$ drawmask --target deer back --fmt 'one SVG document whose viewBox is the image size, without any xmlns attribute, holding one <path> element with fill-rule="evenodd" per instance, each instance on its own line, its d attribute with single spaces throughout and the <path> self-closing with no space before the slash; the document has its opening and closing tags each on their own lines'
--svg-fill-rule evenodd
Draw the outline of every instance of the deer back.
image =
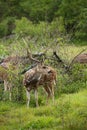
<svg viewBox="0 0 87 130">
<path fill-rule="evenodd" d="M 15 66 L 13 65 L 9 62 L 2 62 L 0 65 L 0 79 L 3 80 L 11 78 L 9 77 L 12 71 L 15 70 Z"/>
<path fill-rule="evenodd" d="M 25 87 L 29 87 L 30 85 L 30 87 L 34 85 L 34 86 L 38 85 L 42 85 L 50 83 L 53 83 L 56 79 L 56 71 L 52 68 L 48 66 L 46 66 L 42 65 L 44 66 L 40 65 L 38 66 L 37 66 L 27 71 L 24 75 L 23 83 Z"/>
<path fill-rule="evenodd" d="M 9 65 L 6 63 L 4 62 L 0 64 L 0 79 L 3 80 L 7 79 L 8 77 L 8 69 Z"/>
<path fill-rule="evenodd" d="M 87 63 L 87 53 L 83 53 L 85 54 L 81 54 L 77 56 L 74 60 L 75 64 L 76 62 L 79 63 Z"/>
</svg>

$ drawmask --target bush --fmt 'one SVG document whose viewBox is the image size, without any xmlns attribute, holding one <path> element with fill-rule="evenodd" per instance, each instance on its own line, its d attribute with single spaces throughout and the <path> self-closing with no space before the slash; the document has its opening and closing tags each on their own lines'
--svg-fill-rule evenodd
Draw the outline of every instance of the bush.
<svg viewBox="0 0 87 130">
<path fill-rule="evenodd" d="M 4 45 L 0 45 L 0 57 L 2 60 L 4 56 L 8 54 L 8 50 L 6 49 Z"/>
<path fill-rule="evenodd" d="M 54 36 L 60 37 L 61 34 L 64 34 L 65 30 L 63 24 L 62 25 L 63 21 L 62 17 L 61 17 L 58 19 L 56 19 L 50 23 L 46 22 L 40 22 L 37 24 L 35 24 L 30 21 L 25 17 L 20 18 L 22 19 L 16 20 L 15 21 L 15 29 L 12 31 L 18 35 L 25 36 L 35 36 L 33 37 L 37 36 L 40 37 L 38 38 L 42 40 L 43 38 L 45 43 L 45 40 L 48 41 L 47 37 L 48 39 L 49 37 L 49 42 L 52 37 L 54 38 Z"/>
<path fill-rule="evenodd" d="M 86 87 L 86 84 L 84 82 L 78 81 L 77 82 L 73 82 L 68 84 L 67 85 L 62 87 L 61 92 L 62 93 L 73 93 L 77 92 L 81 89 Z"/>
<path fill-rule="evenodd" d="M 6 36 L 11 34 L 14 27 L 14 22 L 15 16 L 14 18 L 12 17 L 7 17 L 7 18 L 3 20 L 0 24 L 0 37 Z"/>
<path fill-rule="evenodd" d="M 85 64 L 86 65 L 77 63 L 73 65 L 72 68 L 72 76 L 74 81 L 77 80 L 83 80 L 83 82 L 85 78 L 86 80 L 87 76 L 86 78 L 87 72 L 87 68 L 86 70 L 87 65 Z"/>
<path fill-rule="evenodd" d="M 72 67 L 71 73 L 69 75 L 67 74 L 62 73 L 64 74 L 59 73 L 61 74 L 57 73 L 59 74 L 58 77 L 58 83 L 57 84 L 58 88 L 56 88 L 56 95 L 58 95 L 62 93 L 72 93 L 77 92 L 81 89 L 82 89 L 86 88 L 87 76 L 87 71 L 86 67 L 87 65 L 79 64 L 74 64 Z"/>
</svg>

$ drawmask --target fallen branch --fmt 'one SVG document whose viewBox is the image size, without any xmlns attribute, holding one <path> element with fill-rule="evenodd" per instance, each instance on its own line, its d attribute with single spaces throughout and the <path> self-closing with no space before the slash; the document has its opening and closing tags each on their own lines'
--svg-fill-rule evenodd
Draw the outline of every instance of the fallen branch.
<svg viewBox="0 0 87 130">
<path fill-rule="evenodd" d="M 57 60 L 57 62 L 61 63 L 65 64 L 64 63 L 57 54 L 55 50 L 53 53 L 53 54 Z"/>
</svg>

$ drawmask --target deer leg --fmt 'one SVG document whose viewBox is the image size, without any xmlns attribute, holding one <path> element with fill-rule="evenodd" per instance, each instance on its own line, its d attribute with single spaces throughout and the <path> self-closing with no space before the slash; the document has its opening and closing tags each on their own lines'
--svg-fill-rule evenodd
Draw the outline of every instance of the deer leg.
<svg viewBox="0 0 87 130">
<path fill-rule="evenodd" d="M 8 90 L 9 92 L 9 99 L 11 102 L 11 91 L 12 85 L 6 80 L 4 80 L 4 92 Z"/>
<path fill-rule="evenodd" d="M 4 96 L 3 100 L 5 100 L 5 92 L 7 89 L 6 90 L 7 87 L 5 79 L 4 82 Z"/>
<path fill-rule="evenodd" d="M 9 100 L 11 101 L 12 100 L 11 97 L 12 97 L 11 88 L 9 88 Z"/>
<path fill-rule="evenodd" d="M 44 88 L 47 93 L 47 99 L 46 104 L 48 104 L 48 101 L 51 96 L 51 94 L 50 90 L 48 86 L 44 86 Z"/>
<path fill-rule="evenodd" d="M 53 103 L 54 105 L 54 87 L 51 83 L 49 86 L 49 87 L 51 91 L 51 94 Z"/>
<path fill-rule="evenodd" d="M 36 107 L 40 106 L 38 104 L 38 92 L 36 88 L 35 90 L 35 95 Z"/>
<path fill-rule="evenodd" d="M 11 102 L 12 98 L 12 86 L 13 85 L 9 84 L 9 99 Z"/>
<path fill-rule="evenodd" d="M 7 87 L 8 83 L 7 80 L 4 80 L 4 91 L 7 91 Z"/>
<path fill-rule="evenodd" d="M 11 100 L 12 95 L 10 90 L 9 97 L 10 102 L 12 99 Z"/>
<path fill-rule="evenodd" d="M 27 107 L 29 107 L 30 99 L 30 93 L 27 89 L 26 91 L 27 101 Z"/>
</svg>

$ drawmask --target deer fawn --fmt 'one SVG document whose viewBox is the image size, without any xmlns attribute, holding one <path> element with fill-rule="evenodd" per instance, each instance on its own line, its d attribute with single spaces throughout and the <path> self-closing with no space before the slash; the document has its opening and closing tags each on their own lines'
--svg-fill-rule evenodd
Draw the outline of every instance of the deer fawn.
<svg viewBox="0 0 87 130">
<path fill-rule="evenodd" d="M 7 91 L 8 89 L 9 93 L 9 99 L 11 102 L 11 96 L 12 84 L 10 80 L 10 76 L 8 70 L 9 72 L 9 63 L 6 63 L 4 62 L 0 64 L 0 80 L 4 82 L 4 91 Z"/>
<path fill-rule="evenodd" d="M 8 89 L 9 93 L 9 99 L 11 102 L 11 97 L 12 93 L 11 95 L 12 88 L 11 74 L 10 76 L 11 73 L 13 77 L 15 76 L 16 78 L 15 70 L 18 70 L 20 64 L 25 65 L 29 60 L 29 58 L 28 57 L 16 56 L 8 56 L 7 58 L 3 59 L 0 63 L 0 78 L 1 84 L 3 80 L 4 84 L 4 91 L 7 91 Z"/>
<path fill-rule="evenodd" d="M 24 74 L 23 83 L 26 88 L 27 100 L 28 100 L 27 102 L 27 106 L 29 106 L 30 100 L 30 91 L 33 89 L 35 93 L 36 106 L 38 106 L 38 94 L 37 90 L 40 85 L 42 85 L 45 90 L 47 93 L 48 94 L 47 98 L 47 102 L 48 104 L 48 100 L 52 95 L 53 104 L 54 102 L 54 86 L 56 79 L 56 72 L 52 67 L 39 64 L 37 65 L 33 68 L 32 68 L 29 70 Z"/>
</svg>

